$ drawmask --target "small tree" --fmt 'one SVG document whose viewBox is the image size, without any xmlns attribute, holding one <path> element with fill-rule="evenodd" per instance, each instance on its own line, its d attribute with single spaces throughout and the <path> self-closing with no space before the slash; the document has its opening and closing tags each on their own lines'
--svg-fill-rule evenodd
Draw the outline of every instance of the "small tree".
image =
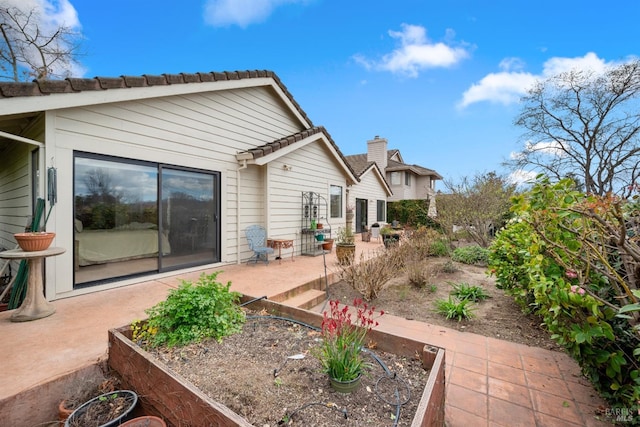
<svg viewBox="0 0 640 427">
<path fill-rule="evenodd" d="M 602 196 L 610 191 L 627 198 L 640 174 L 640 146 L 638 137 L 640 130 L 640 107 L 638 102 L 640 93 L 640 61 L 636 60 L 607 70 L 603 73 L 575 70 L 559 74 L 536 84 L 523 99 L 521 113 L 515 118 L 515 124 L 527 130 L 523 136 L 526 141 L 526 147 L 505 164 L 516 170 L 531 168 L 556 180 L 569 177 L 583 185 L 586 192 Z"/>
<path fill-rule="evenodd" d="M 0 68 L 2 72 L 0 79 L 17 81 L 33 79 L 63 78 L 70 76 L 77 64 L 80 34 L 64 23 L 60 24 L 53 19 L 47 20 L 41 11 L 36 8 L 27 10 L 19 7 L 9 5 L 4 1 L 0 6 Z"/>
<path fill-rule="evenodd" d="M 515 192 L 515 185 L 510 183 L 504 178 L 493 172 L 485 174 L 478 174 L 472 178 L 464 177 L 458 184 L 445 180 L 444 183 L 450 194 L 443 194 L 438 196 L 438 215 L 437 220 L 450 240 L 454 240 L 454 227 L 464 230 L 474 242 L 483 247 L 487 247 L 490 243 L 493 231 L 502 226 L 509 211 L 511 197 Z"/>
</svg>

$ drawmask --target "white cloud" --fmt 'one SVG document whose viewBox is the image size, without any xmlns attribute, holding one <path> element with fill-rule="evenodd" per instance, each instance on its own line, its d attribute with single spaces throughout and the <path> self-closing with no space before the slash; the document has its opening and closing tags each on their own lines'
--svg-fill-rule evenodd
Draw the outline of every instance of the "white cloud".
<svg viewBox="0 0 640 427">
<path fill-rule="evenodd" d="M 524 72 L 524 64 L 516 58 L 508 58 L 500 62 L 501 72 L 488 74 L 464 92 L 461 100 L 458 105 L 463 108 L 475 103 L 484 101 L 498 103 L 506 105 L 516 103 L 537 80 L 547 78 L 560 73 L 578 69 L 590 70 L 599 73 L 616 64 L 612 62 L 608 63 L 598 57 L 595 53 L 589 52 L 585 56 L 572 58 L 555 57 L 548 60 L 544 63 L 542 73 L 538 75 Z"/>
<path fill-rule="evenodd" d="M 508 179 L 509 182 L 516 185 L 520 185 L 525 184 L 534 180 L 538 174 L 537 172 L 522 170 L 518 170 L 509 174 Z"/>
<path fill-rule="evenodd" d="M 41 33 L 46 34 L 52 34 L 59 28 L 63 26 L 80 35 L 81 27 L 77 12 L 71 3 L 67 0 L 4 0 L 3 5 L 9 7 L 15 7 L 26 14 L 33 12 L 30 23 L 31 28 L 34 32 L 36 26 Z M 80 63 L 76 62 L 69 65 L 54 63 L 51 67 L 52 75 L 65 75 L 67 71 L 73 76 L 79 77 L 84 75 L 86 70 Z M 60 50 L 65 51 L 72 47 L 58 39 L 57 41 Z M 36 63 L 39 52 L 32 51 L 31 53 L 36 59 Z"/>
<path fill-rule="evenodd" d="M 487 75 L 478 83 L 472 85 L 468 90 L 464 92 L 462 101 L 458 105 L 462 108 L 477 102 L 486 101 L 508 105 L 517 102 L 526 92 L 526 88 L 531 86 L 536 81 L 536 77 L 528 73 L 516 72 L 501 72 Z"/>
<path fill-rule="evenodd" d="M 310 0 L 207 0 L 204 11 L 204 18 L 206 23 L 215 26 L 225 26 L 236 25 L 242 28 L 246 28 L 249 24 L 263 22 L 270 16 L 274 9 L 282 5 L 290 3 L 308 3 Z"/>
<path fill-rule="evenodd" d="M 525 145 L 525 151 L 532 152 L 540 152 L 552 156 L 558 157 L 562 157 L 566 155 L 566 151 L 563 149 L 563 145 L 558 141 L 551 141 L 547 142 L 541 142 L 535 143 L 527 142 Z"/>
<path fill-rule="evenodd" d="M 39 24 L 45 29 L 50 30 L 57 28 L 60 26 L 65 26 L 78 30 L 80 26 L 77 13 L 75 9 L 68 0 L 12 0 L 4 0 L 3 5 L 10 7 L 16 7 L 27 14 L 30 11 L 37 12 L 40 18 Z"/>
<path fill-rule="evenodd" d="M 389 31 L 390 36 L 400 42 L 398 48 L 385 55 L 379 60 L 371 60 L 361 55 L 354 55 L 354 59 L 368 70 L 375 69 L 397 73 L 412 77 L 417 77 L 420 71 L 429 68 L 445 68 L 455 65 L 470 55 L 464 48 L 454 46 L 452 42 L 448 44 L 443 42 L 433 43 L 428 40 L 425 27 L 406 24 L 402 24 L 402 31 Z M 449 30 L 446 35 L 447 40 L 451 40 L 454 34 Z"/>
</svg>

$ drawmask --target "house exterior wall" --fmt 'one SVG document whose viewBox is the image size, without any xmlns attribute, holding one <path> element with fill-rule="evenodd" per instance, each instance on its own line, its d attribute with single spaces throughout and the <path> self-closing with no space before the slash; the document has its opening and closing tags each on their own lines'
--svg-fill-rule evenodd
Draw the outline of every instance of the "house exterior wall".
<svg viewBox="0 0 640 427">
<path fill-rule="evenodd" d="M 237 262 L 238 247 L 246 245 L 238 227 L 238 217 L 241 223 L 258 222 L 265 224 L 266 214 L 264 205 L 268 198 L 263 178 L 267 172 L 243 170 L 240 182 L 236 153 L 300 131 L 301 125 L 282 102 L 266 87 L 250 87 L 221 92 L 201 93 L 58 110 L 47 113 L 47 158 L 52 160 L 58 169 L 58 204 L 52 213 L 48 228 L 57 233 L 56 246 L 69 248 L 66 253 L 47 261 L 55 272 L 55 290 L 47 284 L 47 294 L 50 300 L 133 283 L 150 278 L 129 279 L 83 289 L 73 289 L 73 169 L 73 154 L 74 150 L 219 172 L 221 177 L 221 264 Z M 236 208 L 238 188 L 241 194 L 240 209 Z"/>
<path fill-rule="evenodd" d="M 419 176 L 411 173 L 411 185 L 409 186 L 405 185 L 405 181 L 404 174 L 411 172 L 403 171 L 402 172 L 401 184 L 392 186 L 391 181 L 390 173 L 387 173 L 387 179 L 393 194 L 388 200 L 391 201 L 410 200 L 423 199 L 428 199 L 435 196 L 436 192 L 430 188 L 431 182 L 431 178 L 427 176 Z"/>
<path fill-rule="evenodd" d="M 40 148 L 35 145 L 16 142 L 0 155 L 0 248 L 13 249 L 17 246 L 13 236 L 15 233 L 24 232 L 33 212 L 32 183 L 33 178 L 32 171 L 34 169 L 32 153 Z M 43 139 L 43 119 L 37 120 L 24 136 L 37 141 Z M 44 177 L 45 173 L 41 172 L 36 178 L 37 186 L 35 197 L 46 197 L 41 191 L 44 187 Z M 40 163 L 34 167 L 40 171 L 44 171 L 44 150 L 40 149 Z M 12 261 L 14 275 L 17 270 L 18 262 Z"/>
<path fill-rule="evenodd" d="M 310 143 L 262 166 L 253 165 L 240 172 L 242 206 L 241 217 L 241 230 L 252 224 L 259 223 L 266 227 L 268 237 L 294 240 L 294 255 L 300 255 L 302 219 L 302 193 L 312 191 L 320 194 L 327 202 L 326 218 L 322 219 L 323 223 L 331 227 L 333 236 L 340 225 L 344 223 L 344 218 L 330 218 L 329 205 L 329 190 L 331 185 L 337 185 L 346 190 L 346 180 L 343 173 L 324 143 L 319 141 L 315 143 Z M 252 255 L 247 246 L 246 240 L 242 234 L 241 243 L 241 259 L 246 260 Z M 268 211 L 261 207 L 268 206 Z"/>
<path fill-rule="evenodd" d="M 377 219 L 377 200 L 387 200 L 387 194 L 379 179 L 373 171 L 369 171 L 359 178 L 361 178 L 361 182 L 351 188 L 349 194 L 349 204 L 354 205 L 356 199 L 363 199 L 367 200 L 367 223 L 369 227 L 376 222 L 380 223 Z"/>
</svg>

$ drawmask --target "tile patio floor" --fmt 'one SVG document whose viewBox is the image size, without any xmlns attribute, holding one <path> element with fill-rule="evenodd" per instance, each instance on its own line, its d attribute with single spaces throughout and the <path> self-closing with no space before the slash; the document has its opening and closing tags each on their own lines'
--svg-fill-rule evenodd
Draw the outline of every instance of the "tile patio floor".
<svg viewBox="0 0 640 427">
<path fill-rule="evenodd" d="M 611 425 L 596 418 L 596 408 L 605 403 L 596 394 L 590 384 L 581 377 L 577 364 L 566 354 L 531 347 L 415 321 L 384 315 L 379 328 L 387 332 L 422 340 L 446 349 L 446 424 L 450 427 L 509 426 L 565 427 L 578 426 L 604 426 Z M 144 310 L 165 298 L 168 290 L 178 286 L 180 279 L 195 280 L 203 271 L 188 273 L 111 290 L 55 301 L 57 312 L 48 318 L 22 323 L 14 323 L 9 320 L 10 312 L 0 313 L 0 335 L 4 339 L 0 349 L 0 410 L 3 400 L 106 357 L 108 329 L 121 326 L 145 317 Z M 300 284 L 324 277 L 323 257 L 296 257 L 294 262 L 284 254 L 283 263 L 273 262 L 268 265 L 230 265 L 207 271 L 223 271 L 217 278 L 223 282 L 232 281 L 232 289 L 253 296 L 273 296 Z M 359 251 L 377 248 L 379 243 L 357 242 Z M 328 272 L 334 271 L 335 257 L 334 253 L 327 255 Z M 4 415 L 0 412 L 0 425 Z"/>
</svg>

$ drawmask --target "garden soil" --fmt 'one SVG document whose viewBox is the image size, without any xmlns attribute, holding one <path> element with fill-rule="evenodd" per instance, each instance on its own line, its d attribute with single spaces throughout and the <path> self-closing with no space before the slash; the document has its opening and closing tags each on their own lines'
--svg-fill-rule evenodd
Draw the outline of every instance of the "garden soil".
<svg viewBox="0 0 640 427">
<path fill-rule="evenodd" d="M 320 337 L 317 331 L 306 326 L 278 319 L 271 319 L 264 313 L 250 313 L 242 333 L 225 338 L 219 343 L 213 340 L 171 349 L 164 348 L 151 351 L 154 355 L 215 400 L 225 405 L 259 427 L 286 425 L 299 426 L 333 426 L 410 425 L 428 376 L 416 357 L 408 358 L 377 351 L 374 343 L 369 343 L 371 368 L 357 391 L 350 394 L 337 393 L 330 387 L 327 376 L 321 372 L 319 362 L 313 355 L 313 348 L 318 346 Z M 463 331 L 561 352 L 560 347 L 551 340 L 539 317 L 524 314 L 518 305 L 495 286 L 495 279 L 487 275 L 485 267 L 456 264 L 455 272 L 445 273 L 443 267 L 448 258 L 433 258 L 428 261 L 429 278 L 427 286 L 419 287 L 409 284 L 407 276 L 399 276 L 387 283 L 376 299 L 368 303 L 390 314 Z M 490 298 L 476 304 L 473 319 L 459 321 L 446 319 L 434 310 L 435 300 L 447 299 L 454 285 L 463 283 L 481 287 Z M 330 298 L 349 304 L 360 295 L 342 280 L 331 286 L 328 293 Z"/>
<path fill-rule="evenodd" d="M 401 275 L 388 282 L 376 298 L 369 303 L 393 315 L 462 331 L 536 347 L 557 351 L 562 351 L 561 347 L 550 338 L 550 333 L 545 329 L 539 316 L 524 313 L 512 297 L 505 295 L 504 291 L 497 288 L 495 277 L 488 276 L 486 267 L 454 263 L 455 271 L 450 273 L 445 272 L 444 264 L 451 260 L 447 258 L 431 258 L 425 262 L 425 269 L 428 273 L 428 282 L 422 287 L 417 287 L 409 283 L 407 275 Z M 435 302 L 442 299 L 447 300 L 454 285 L 464 283 L 471 286 L 480 286 L 490 298 L 473 305 L 473 318 L 466 320 L 449 320 L 435 311 Z M 330 286 L 329 299 L 337 299 L 346 304 L 350 304 L 360 294 L 343 281 Z"/>
</svg>

